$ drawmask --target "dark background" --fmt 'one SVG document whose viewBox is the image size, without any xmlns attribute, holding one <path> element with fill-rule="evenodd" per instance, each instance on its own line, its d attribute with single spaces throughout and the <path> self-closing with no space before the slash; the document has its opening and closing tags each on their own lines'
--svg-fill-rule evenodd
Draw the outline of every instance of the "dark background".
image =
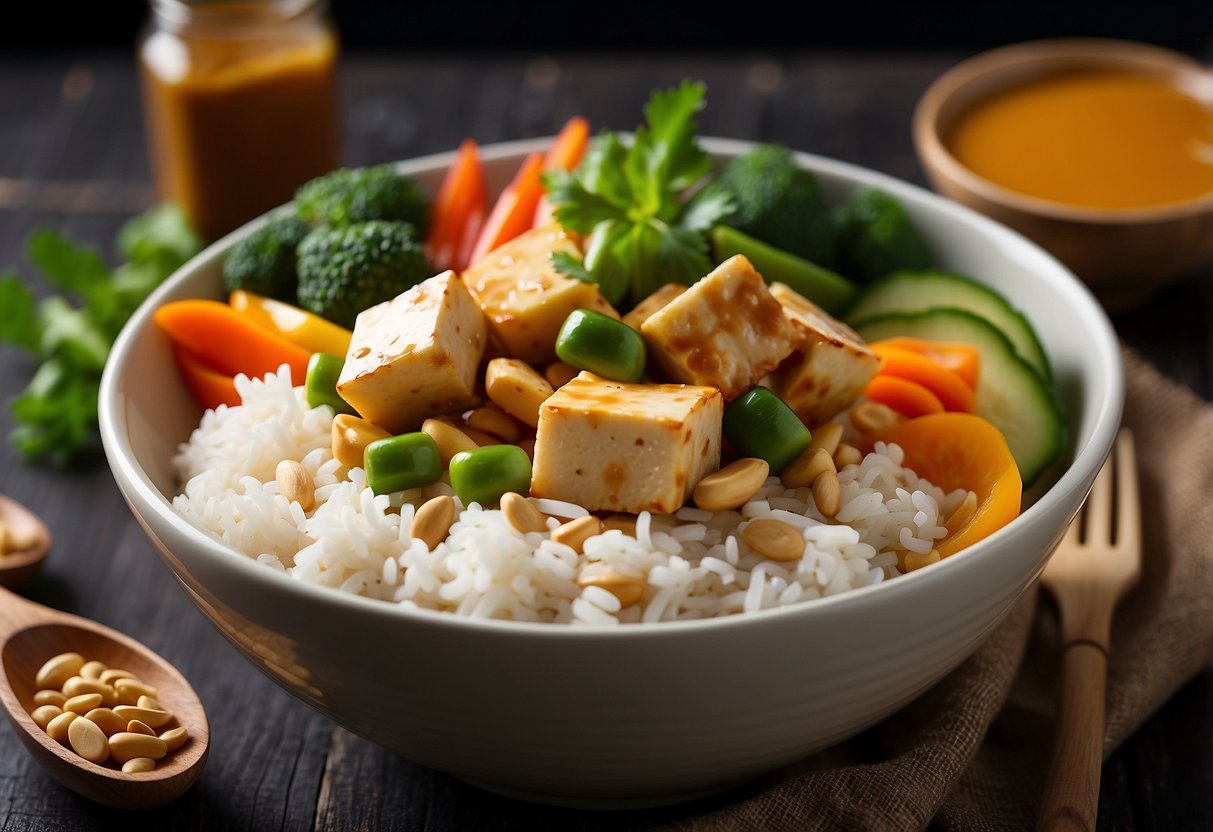
<svg viewBox="0 0 1213 832">
<path fill-rule="evenodd" d="M 606 0 L 597 3 L 539 0 L 524 2 L 416 2 L 412 0 L 334 0 L 329 5 L 348 48 L 386 50 L 431 50 L 462 58 L 468 50 L 675 49 L 764 48 L 794 50 L 821 48 L 984 48 L 1033 38 L 1067 36 L 1119 37 L 1154 42 L 1206 59 L 1213 36 L 1213 3 L 1208 0 L 1108 0 L 1104 2 L 1053 0 L 1003 0 L 997 3 L 900 0 L 896 2 L 840 0 L 827 2 L 735 3 L 716 1 Z M 8 49 L 97 46 L 128 48 L 147 13 L 147 0 L 0 0 L 0 47 Z"/>
</svg>

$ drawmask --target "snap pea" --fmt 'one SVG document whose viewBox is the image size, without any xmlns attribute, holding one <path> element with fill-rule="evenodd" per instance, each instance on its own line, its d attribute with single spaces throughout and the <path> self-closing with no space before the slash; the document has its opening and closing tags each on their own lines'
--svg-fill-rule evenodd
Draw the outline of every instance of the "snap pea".
<svg viewBox="0 0 1213 832">
<path fill-rule="evenodd" d="M 556 352 L 561 361 L 578 369 L 586 370 L 608 379 L 625 382 L 638 382 L 643 375 L 646 362 L 646 350 L 642 336 L 626 324 L 594 310 L 578 309 L 569 314 L 559 332 L 556 342 Z"/>
<path fill-rule="evenodd" d="M 313 408 L 325 404 L 330 405 L 337 414 L 343 413 L 357 415 L 356 411 L 337 393 L 336 386 L 344 365 L 344 360 L 332 354 L 317 352 L 312 354 L 308 364 L 305 385 L 305 395 L 308 405 Z"/>
<path fill-rule="evenodd" d="M 428 434 L 415 432 L 377 440 L 366 447 L 364 464 L 368 484 L 376 494 L 389 493 L 430 484 L 441 478 L 443 468 L 438 446 Z"/>
<path fill-rule="evenodd" d="M 449 470 L 451 484 L 464 507 L 475 501 L 483 506 L 496 504 L 506 492 L 529 493 L 531 478 L 531 462 L 524 450 L 516 445 L 493 445 L 458 453 L 451 460 Z"/>
<path fill-rule="evenodd" d="M 768 462 L 772 474 L 776 474 L 798 457 L 811 443 L 811 432 L 784 401 L 766 387 L 756 387 L 727 405 L 723 415 L 723 433 L 742 457 L 757 457 Z"/>
</svg>

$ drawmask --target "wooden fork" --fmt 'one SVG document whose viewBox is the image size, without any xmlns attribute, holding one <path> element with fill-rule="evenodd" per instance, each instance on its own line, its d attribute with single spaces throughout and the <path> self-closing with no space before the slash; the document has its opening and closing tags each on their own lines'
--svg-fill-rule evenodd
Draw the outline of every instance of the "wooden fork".
<svg viewBox="0 0 1213 832">
<path fill-rule="evenodd" d="M 1133 438 L 1127 429 L 1122 429 L 1109 459 L 1099 473 L 1082 510 L 1070 526 L 1041 576 L 1042 585 L 1055 597 L 1060 617 L 1062 650 L 1061 695 L 1056 739 L 1037 830 L 1095 830 L 1103 749 L 1107 665 L 1112 614 L 1116 605 L 1141 577 L 1140 504 Z"/>
</svg>

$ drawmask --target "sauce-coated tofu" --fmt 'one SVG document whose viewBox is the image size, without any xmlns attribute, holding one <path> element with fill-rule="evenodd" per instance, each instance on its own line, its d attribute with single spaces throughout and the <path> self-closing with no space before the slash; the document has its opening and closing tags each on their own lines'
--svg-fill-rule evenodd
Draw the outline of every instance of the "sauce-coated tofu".
<svg viewBox="0 0 1213 832">
<path fill-rule="evenodd" d="M 555 340 L 561 326 L 570 313 L 579 308 L 596 310 L 617 319 L 619 315 L 603 298 L 597 286 L 559 274 L 552 266 L 550 257 L 553 252 L 564 252 L 580 258 L 581 252 L 574 240 L 557 224 L 527 232 L 497 248 L 462 273 L 463 281 L 485 314 L 494 337 L 501 345 L 503 354 L 536 365 L 555 361 Z"/>
<path fill-rule="evenodd" d="M 645 510 L 657 513 L 672 513 L 683 505 L 701 478 L 719 467 L 723 401 L 719 391 L 711 387 L 665 384 L 632 384 L 609 381 L 584 371 L 541 404 L 530 494 L 573 502 L 590 509 L 636 513 Z"/>
<path fill-rule="evenodd" d="M 394 434 L 417 430 L 424 419 L 471 405 L 477 372 L 486 341 L 486 327 L 483 314 L 453 270 L 422 282 L 391 300 L 359 313 L 337 389 L 339 394 L 364 417 Z"/>
<path fill-rule="evenodd" d="M 675 298 L 685 293 L 687 287 L 683 285 L 674 283 L 667 283 L 645 298 L 623 317 L 622 321 L 638 331 L 645 321 Z"/>
<path fill-rule="evenodd" d="M 784 284 L 776 283 L 771 286 L 771 293 L 783 307 L 785 314 L 799 333 L 800 343 L 795 353 L 781 366 L 772 379 L 772 389 L 810 426 L 822 424 L 856 400 L 879 369 L 881 359 L 870 351 L 857 333 Z"/>
<path fill-rule="evenodd" d="M 726 400 L 731 400 L 755 385 L 794 350 L 796 343 L 796 334 L 778 302 L 771 296 L 762 277 L 745 257 L 739 255 L 731 258 L 648 317 L 640 327 L 656 366 L 670 377 L 681 382 L 718 388 Z"/>
</svg>

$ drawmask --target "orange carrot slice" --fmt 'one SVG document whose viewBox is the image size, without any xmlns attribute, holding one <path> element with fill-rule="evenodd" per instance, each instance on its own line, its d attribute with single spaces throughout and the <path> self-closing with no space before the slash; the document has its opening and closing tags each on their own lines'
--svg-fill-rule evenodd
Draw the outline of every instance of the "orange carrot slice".
<svg viewBox="0 0 1213 832">
<path fill-rule="evenodd" d="M 974 408 L 974 392 L 956 372 L 942 366 L 926 355 L 892 346 L 884 342 L 877 342 L 869 345 L 870 349 L 883 359 L 879 373 L 915 382 L 930 390 L 940 401 L 946 411 L 972 412 Z"/>
<path fill-rule="evenodd" d="M 531 228 L 538 203 L 544 192 L 540 177 L 544 156 L 535 152 L 525 159 L 514 179 L 502 193 L 485 223 L 468 262 L 474 264 L 491 251 Z"/>
<path fill-rule="evenodd" d="M 170 303 L 157 309 L 152 317 L 174 343 L 187 350 L 212 370 L 228 377 L 243 373 L 251 377 L 259 377 L 269 372 L 276 372 L 281 364 L 287 364 L 291 367 L 293 383 L 303 383 L 311 352 L 262 329 L 224 303 L 211 300 L 183 300 Z"/>
<path fill-rule="evenodd" d="M 235 406 L 241 404 L 241 398 L 236 389 L 233 378 L 214 371 L 195 355 L 178 344 L 174 343 L 173 350 L 177 365 L 184 380 L 196 399 L 204 408 L 215 409 L 221 404 Z"/>
<path fill-rule="evenodd" d="M 976 388 L 980 367 L 980 353 L 977 347 L 967 343 L 955 342 L 932 341 L 906 336 L 900 336 L 881 340 L 876 343 L 924 355 L 936 363 L 956 373 L 970 389 Z"/>
<path fill-rule="evenodd" d="M 588 147 L 589 139 L 589 123 L 584 117 L 576 116 L 567 121 L 555 138 L 544 159 L 544 170 L 561 169 L 571 171 L 579 164 Z M 554 208 L 544 195 L 536 209 L 533 227 L 543 227 L 554 221 Z"/>
<path fill-rule="evenodd" d="M 353 332 L 332 322 L 290 304 L 238 289 L 229 294 L 229 305 L 255 325 L 304 349 L 310 353 L 321 352 L 344 356 L 348 350 Z"/>
<path fill-rule="evenodd" d="M 986 420 L 972 414 L 944 413 L 911 419 L 864 438 L 868 451 L 875 440 L 897 443 L 905 451 L 905 465 L 945 491 L 963 488 L 974 492 L 977 499 L 976 509 L 972 517 L 936 546 L 942 557 L 946 557 L 988 536 L 1019 515 L 1022 490 L 1022 482 L 1018 468 L 1002 433 Z"/>
<path fill-rule="evenodd" d="M 440 268 L 464 269 L 469 265 L 472 252 L 484 223 L 487 210 L 487 193 L 483 170 L 479 160 L 477 143 L 468 138 L 463 142 L 432 203 L 427 233 L 426 250 L 431 261 Z"/>
<path fill-rule="evenodd" d="M 878 374 L 869 383 L 864 393 L 869 400 L 884 404 L 908 418 L 914 418 L 923 415 L 946 412 L 943 404 L 935 394 L 925 387 L 915 382 L 889 375 Z"/>
</svg>

